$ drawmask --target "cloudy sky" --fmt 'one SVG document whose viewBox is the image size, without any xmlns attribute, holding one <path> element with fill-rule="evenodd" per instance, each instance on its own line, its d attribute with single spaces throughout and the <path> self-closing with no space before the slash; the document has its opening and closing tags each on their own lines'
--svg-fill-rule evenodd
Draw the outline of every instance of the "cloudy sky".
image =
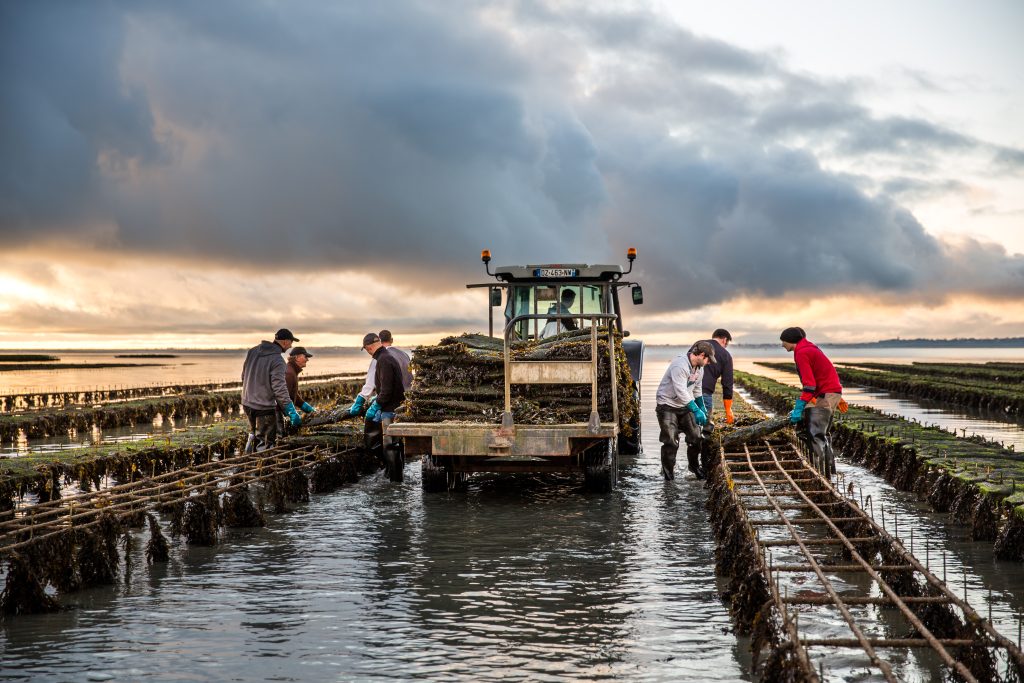
<svg viewBox="0 0 1024 683">
<path fill-rule="evenodd" d="M 629 245 L 640 251 L 634 275 L 645 288 L 645 306 L 630 310 L 629 329 L 653 343 L 685 342 L 725 325 L 739 341 L 773 341 L 782 327 L 799 324 L 818 340 L 848 341 L 908 336 L 1024 336 L 1024 6 L 1012 0 L 971 3 L 940 0 L 821 2 L 429 2 L 253 1 L 105 2 L 9 0 L 0 8 L 0 348 L 245 346 L 285 325 L 315 346 L 351 344 L 367 330 L 388 326 L 410 344 L 486 326 L 485 294 L 463 284 L 484 279 L 478 252 L 489 247 L 496 263 L 621 262 Z"/>
</svg>

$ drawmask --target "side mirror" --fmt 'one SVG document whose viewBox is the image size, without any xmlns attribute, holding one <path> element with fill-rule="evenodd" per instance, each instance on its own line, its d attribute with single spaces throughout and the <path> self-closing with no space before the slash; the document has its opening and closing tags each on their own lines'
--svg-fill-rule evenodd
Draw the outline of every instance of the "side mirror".
<svg viewBox="0 0 1024 683">
<path fill-rule="evenodd" d="M 626 338 L 630 336 L 630 332 L 627 330 L 625 331 L 623 331 L 622 334 L 623 338 Z"/>
<path fill-rule="evenodd" d="M 631 288 L 633 304 L 638 305 L 643 304 L 643 295 L 642 286 L 636 285 Z"/>
<path fill-rule="evenodd" d="M 490 295 L 490 303 L 491 307 L 496 307 L 501 306 L 502 302 L 502 293 L 500 288 L 493 287 L 489 289 Z"/>
</svg>

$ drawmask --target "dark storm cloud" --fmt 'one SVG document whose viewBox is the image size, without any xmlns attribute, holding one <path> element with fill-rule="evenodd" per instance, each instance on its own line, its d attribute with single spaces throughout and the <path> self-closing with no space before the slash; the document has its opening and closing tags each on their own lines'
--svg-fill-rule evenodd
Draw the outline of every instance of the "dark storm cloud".
<svg viewBox="0 0 1024 683">
<path fill-rule="evenodd" d="M 160 148 L 152 136 L 152 116 L 144 94 L 120 82 L 117 76 L 124 45 L 123 18 L 106 3 L 47 2 L 43 3 L 0 2 L 0 128 L 0 226 L 3 238 L 33 236 L 46 225 L 59 224 L 76 231 L 81 222 L 106 211 L 98 160 L 101 154 L 112 160 L 132 159 L 150 163 L 159 158 Z"/>
<path fill-rule="evenodd" d="M 828 172 L 807 152 L 793 151 L 795 137 L 849 156 L 885 153 L 911 161 L 952 152 L 987 152 L 1004 168 L 1024 169 L 1024 152 L 989 145 L 922 119 L 875 116 L 856 101 L 856 87 L 789 72 L 775 58 L 695 35 L 648 11 L 612 12 L 537 3 L 261 3 L 224 1 L 165 3 L 6 3 L 0 6 L 1 79 L 0 245 L 55 238 L 102 248 L 288 270 L 357 269 L 420 286 L 449 287 L 480 274 L 476 251 L 491 247 L 498 262 L 610 260 L 630 243 L 643 248 L 642 272 L 654 284 L 649 299 L 659 310 L 690 308 L 743 293 L 923 290 L 936 297 L 960 287 L 1001 297 L 1021 293 L 1020 259 L 978 244 L 954 252 L 936 242 L 896 200 L 909 186 L 866 195 L 857 180 Z M 491 14 L 504 11 L 512 20 L 511 33 Z M 980 264 L 988 269 L 981 280 L 965 275 Z M 585 56 L 599 57 L 602 66 L 588 71 Z"/>
</svg>

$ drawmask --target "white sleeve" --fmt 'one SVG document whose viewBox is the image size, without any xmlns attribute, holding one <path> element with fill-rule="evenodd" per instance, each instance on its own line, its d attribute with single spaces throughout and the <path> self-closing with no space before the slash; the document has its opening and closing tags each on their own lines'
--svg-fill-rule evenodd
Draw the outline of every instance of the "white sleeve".
<svg viewBox="0 0 1024 683">
<path fill-rule="evenodd" d="M 371 359 L 365 382 L 360 394 L 362 396 L 368 399 L 374 392 L 375 388 L 375 379 L 376 359 Z"/>
<path fill-rule="evenodd" d="M 671 370 L 670 377 L 678 400 L 685 405 L 694 400 L 694 396 L 687 386 L 688 376 L 684 370 L 682 364 L 676 364 Z"/>
</svg>

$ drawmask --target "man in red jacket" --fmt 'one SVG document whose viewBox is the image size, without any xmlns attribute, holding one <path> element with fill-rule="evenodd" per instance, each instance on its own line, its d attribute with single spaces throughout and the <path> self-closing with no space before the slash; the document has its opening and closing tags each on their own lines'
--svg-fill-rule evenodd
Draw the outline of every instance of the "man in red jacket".
<svg viewBox="0 0 1024 683">
<path fill-rule="evenodd" d="M 803 389 L 790 414 L 790 422 L 794 424 L 800 423 L 806 412 L 806 424 L 814 457 L 823 474 L 830 477 L 835 468 L 835 460 L 828 433 L 833 414 L 842 399 L 842 386 L 833 364 L 817 346 L 807 340 L 805 332 L 800 327 L 790 327 L 782 331 L 780 338 L 785 349 L 793 353 Z M 807 407 L 812 400 L 816 400 L 813 406 Z"/>
</svg>

